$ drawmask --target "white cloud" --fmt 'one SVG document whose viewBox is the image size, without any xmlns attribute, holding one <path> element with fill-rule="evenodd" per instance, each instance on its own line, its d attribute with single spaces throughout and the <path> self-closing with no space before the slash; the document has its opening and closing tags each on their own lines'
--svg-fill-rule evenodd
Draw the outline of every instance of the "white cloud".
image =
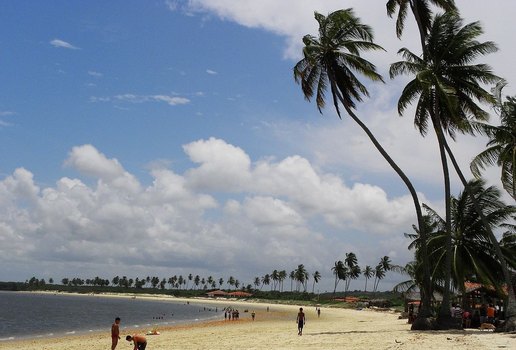
<svg viewBox="0 0 516 350">
<path fill-rule="evenodd" d="M 99 78 L 104 76 L 103 75 L 103 74 L 99 72 L 95 71 L 88 71 L 88 75 Z"/>
<path fill-rule="evenodd" d="M 75 50 L 79 49 L 79 48 L 67 42 L 60 39 L 54 39 L 50 41 L 50 44 L 55 47 L 58 48 L 74 49 Z"/>
<path fill-rule="evenodd" d="M 301 262 L 312 270 L 328 270 L 331 263 L 349 249 L 354 249 L 362 263 L 373 264 L 377 257 L 406 248 L 388 243 L 392 234 L 398 235 L 409 230 L 414 218 L 411 200 L 407 197 L 389 198 L 381 188 L 359 183 L 349 187 L 333 174 L 316 170 L 308 160 L 296 155 L 278 161 L 268 158 L 253 161 L 245 151 L 220 139 L 212 138 L 185 144 L 183 149 L 195 166 L 179 174 L 158 161 L 149 174 L 153 180 L 149 185 L 143 185 L 114 158 L 109 158 L 91 145 L 76 146 L 70 152 L 64 163 L 82 175 L 92 177 L 98 181 L 89 184 L 78 178 L 62 177 L 55 185 L 42 188 L 36 185 L 33 174 L 25 169 L 18 169 L 11 175 L 0 181 L 0 237 L 9 237 L 3 248 L 8 251 L 0 257 L 0 263 L 13 265 L 20 260 L 25 264 L 34 259 L 38 262 L 33 268 L 66 262 L 75 275 L 101 269 L 103 265 L 117 266 L 121 273 L 131 276 L 151 269 L 157 273 L 175 270 L 209 274 L 226 273 L 249 279 L 275 268 L 291 269 Z M 368 236 L 382 244 L 381 249 L 355 241 L 355 235 Z M 66 271 L 56 267 L 53 271 L 61 271 L 66 278 Z M 223 206 L 218 202 L 221 198 L 225 198 Z"/>
<path fill-rule="evenodd" d="M 211 75 L 216 75 L 219 73 L 215 71 L 210 69 L 207 69 L 206 72 L 207 73 Z"/>
</svg>

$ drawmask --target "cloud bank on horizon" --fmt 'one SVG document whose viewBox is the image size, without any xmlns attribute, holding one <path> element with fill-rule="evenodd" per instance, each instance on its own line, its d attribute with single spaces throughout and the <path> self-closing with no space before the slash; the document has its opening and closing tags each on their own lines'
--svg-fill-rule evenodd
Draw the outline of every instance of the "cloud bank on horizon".
<svg viewBox="0 0 516 350">
<path fill-rule="evenodd" d="M 106 4 L 106 18 L 87 8 L 68 10 L 76 19 L 74 25 L 56 20 L 56 28 L 34 32 L 28 42 L 14 37 L 12 51 L 26 49 L 19 62 L 8 54 L 4 77 L 12 76 L 11 88 L 0 95 L 0 146 L 5 164 L 0 166 L 0 265 L 0 280 L 24 280 L 30 278 L 99 277 L 195 274 L 239 278 L 244 284 L 275 269 L 291 270 L 303 263 L 310 272 L 321 271 L 324 289 L 330 289 L 332 263 L 351 251 L 357 254 L 360 266 L 373 265 L 385 254 L 401 265 L 412 259 L 403 233 L 411 231 L 415 218 L 412 200 L 401 183 L 358 128 L 347 119 L 339 121 L 329 106 L 321 119 L 314 105 L 305 102 L 292 77 L 292 67 L 300 56 L 302 35 L 317 32 L 313 13 L 352 7 L 361 19 L 375 29 L 377 42 L 388 51 L 371 57 L 385 77 L 401 46 L 417 49 L 418 40 L 410 17 L 402 42 L 395 37 L 393 20 L 385 14 L 385 0 L 363 1 L 356 0 L 294 1 L 166 0 L 144 9 L 153 15 L 148 17 L 137 4 L 125 7 L 127 20 Z M 441 174 L 436 144 L 431 135 L 423 139 L 414 129 L 410 112 L 403 118 L 397 118 L 396 101 L 405 81 L 400 79 L 369 87 L 372 98 L 359 106 L 359 114 L 415 183 L 423 201 L 439 211 L 442 205 Z M 483 1 L 456 0 L 466 22 L 481 20 L 486 33 L 482 38 L 497 41 L 501 52 L 485 57 L 497 73 L 510 81 L 505 93 L 515 95 L 516 73 L 510 68 L 516 54 L 511 39 L 513 4 L 495 1 L 487 12 Z M 460 137 L 452 146 L 464 170 L 471 158 L 484 148 L 485 138 Z M 489 182 L 498 185 L 498 169 L 487 171 Z M 34 61 L 24 61 L 28 56 L 39 57 Z M 456 193 L 461 189 L 454 179 Z"/>
</svg>

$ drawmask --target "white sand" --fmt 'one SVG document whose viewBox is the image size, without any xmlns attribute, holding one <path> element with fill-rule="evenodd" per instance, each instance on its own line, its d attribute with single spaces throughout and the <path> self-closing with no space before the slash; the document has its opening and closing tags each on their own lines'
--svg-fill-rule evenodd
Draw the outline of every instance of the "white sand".
<svg viewBox="0 0 516 350">
<path fill-rule="evenodd" d="M 299 306 L 249 303 L 221 300 L 201 300 L 201 304 L 214 303 L 220 309 L 229 305 L 239 308 L 241 317 L 239 321 L 223 321 L 223 313 L 221 320 L 159 329 L 160 335 L 148 336 L 148 350 L 189 349 L 268 349 L 272 350 L 281 349 L 421 349 L 516 349 L 516 335 L 475 330 L 459 331 L 434 331 L 420 332 L 410 331 L 410 327 L 405 320 L 398 320 L 398 313 L 369 310 L 355 310 L 336 308 L 323 308 L 319 319 L 314 307 L 304 307 L 307 320 L 302 337 L 297 335 L 296 317 Z M 104 333 L 99 333 L 59 338 L 51 338 L 20 341 L 8 341 L 0 342 L 0 349 L 51 350 L 98 349 L 111 349 L 110 329 Z M 117 349 L 133 349 L 125 339 L 125 334 L 132 334 L 134 330 L 125 328 L 122 320 L 121 329 L 122 338 L 119 342 Z M 256 310 L 256 320 L 252 322 L 250 312 Z M 243 309 L 249 309 L 249 313 L 242 313 Z M 271 312 L 265 311 L 268 305 Z M 197 302 L 190 299 L 190 303 Z"/>
</svg>

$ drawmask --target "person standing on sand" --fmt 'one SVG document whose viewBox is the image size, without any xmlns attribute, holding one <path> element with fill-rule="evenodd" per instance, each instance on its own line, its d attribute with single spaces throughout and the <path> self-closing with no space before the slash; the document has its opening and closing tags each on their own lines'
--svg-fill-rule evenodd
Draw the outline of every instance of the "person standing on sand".
<svg viewBox="0 0 516 350">
<path fill-rule="evenodd" d="M 126 340 L 130 342 L 131 341 L 133 341 L 134 345 L 134 346 L 133 350 L 145 350 L 147 343 L 147 341 L 145 337 L 141 335 L 135 335 L 137 334 L 133 335 L 134 336 L 128 335 L 126 336 Z"/>
<path fill-rule="evenodd" d="M 303 311 L 303 308 L 300 308 L 298 313 L 296 321 L 298 325 L 298 335 L 302 335 L 303 328 L 305 324 L 305 315 Z"/>
<path fill-rule="evenodd" d="M 116 347 L 120 338 L 120 334 L 119 325 L 121 320 L 120 317 L 116 317 L 114 323 L 112 324 L 111 331 L 112 343 L 111 350 L 115 350 Z"/>
</svg>

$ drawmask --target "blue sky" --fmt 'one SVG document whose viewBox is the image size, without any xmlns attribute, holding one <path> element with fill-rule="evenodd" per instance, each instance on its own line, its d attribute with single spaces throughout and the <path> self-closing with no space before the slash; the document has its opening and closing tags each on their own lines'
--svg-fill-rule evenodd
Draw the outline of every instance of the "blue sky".
<svg viewBox="0 0 516 350">
<path fill-rule="evenodd" d="M 330 107 L 321 116 L 314 105 L 306 102 L 292 76 L 292 68 L 300 57 L 302 35 L 315 32 L 314 10 L 326 13 L 344 7 L 354 7 L 356 14 L 373 27 L 378 41 L 388 52 L 369 56 L 386 78 L 386 85 L 368 85 L 372 97 L 359 106 L 357 111 L 413 180 L 424 202 L 439 210 L 443 204 L 438 152 L 431 135 L 423 140 L 413 128 L 410 110 L 404 118 L 397 117 L 396 102 L 405 80 L 388 81 L 386 72 L 402 45 L 417 51 L 418 40 L 411 22 L 401 42 L 394 36 L 394 21 L 386 18 L 384 1 L 257 1 L 202 0 L 188 1 L 165 1 L 127 2 L 2 2 L 0 41 L 0 235 L 0 280 L 26 280 L 34 275 L 41 278 L 133 276 L 187 274 L 220 277 L 234 276 L 246 283 L 275 269 L 291 270 L 303 262 L 310 273 L 318 269 L 323 275 L 322 289 L 331 289 L 331 265 L 351 250 L 357 254 L 360 266 L 375 265 L 381 256 L 389 255 L 395 263 L 404 264 L 412 258 L 403 235 L 415 220 L 412 204 L 403 186 L 357 127 L 345 118 L 341 122 Z M 456 1 L 468 23 L 480 19 L 486 31 L 485 40 L 495 40 L 501 51 L 484 60 L 510 82 L 505 92 L 514 96 L 515 74 L 510 67 L 516 54 L 510 44 L 512 3 L 495 2 L 487 14 L 481 1 Z M 479 138 L 461 137 L 454 148 L 464 169 L 486 142 Z M 498 185 L 496 168 L 487 172 L 490 183 Z M 384 284 L 387 289 L 399 276 L 391 275 Z M 455 178 L 455 195 L 460 190 Z"/>
</svg>

